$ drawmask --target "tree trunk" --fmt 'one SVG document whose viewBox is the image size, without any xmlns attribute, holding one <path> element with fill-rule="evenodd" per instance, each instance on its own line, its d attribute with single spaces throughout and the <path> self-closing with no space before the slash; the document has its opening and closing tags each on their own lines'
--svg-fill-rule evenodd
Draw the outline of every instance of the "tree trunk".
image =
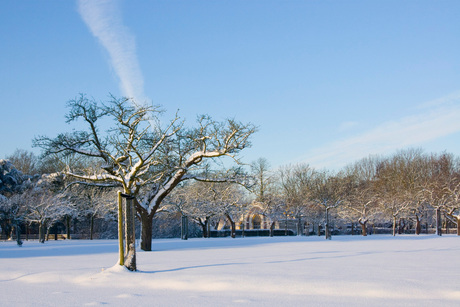
<svg viewBox="0 0 460 307">
<path fill-rule="evenodd" d="M 440 208 L 437 208 L 436 211 L 436 235 L 441 236 L 442 236 L 442 231 L 441 226 L 442 228 L 441 219 L 441 215 Z"/>
<path fill-rule="evenodd" d="M 211 238 L 211 225 L 209 219 L 210 218 L 206 218 L 207 232 L 207 238 Z"/>
<path fill-rule="evenodd" d="M 90 217 L 90 240 L 93 240 L 94 223 L 94 217 L 92 214 Z"/>
<path fill-rule="evenodd" d="M 131 271 L 137 271 L 136 263 L 135 240 L 135 222 L 134 215 L 135 217 L 134 205 L 133 201 L 134 197 L 126 197 L 126 203 L 125 218 L 126 216 L 125 224 L 126 246 L 126 251 L 127 253 L 125 257 L 125 261 L 124 265 Z"/>
<path fill-rule="evenodd" d="M 425 214 L 425 222 L 426 234 L 429 234 L 429 230 L 428 219 L 428 211 L 426 211 Z"/>
<path fill-rule="evenodd" d="M 457 222 L 457 236 L 460 236 L 460 216 L 459 214 L 456 218 Z"/>
<path fill-rule="evenodd" d="M 51 227 L 47 227 L 46 230 L 46 235 L 45 236 L 47 242 L 49 240 L 49 236 L 50 230 Z"/>
<path fill-rule="evenodd" d="M 273 237 L 274 235 L 275 221 L 273 221 L 270 226 L 270 237 Z"/>
<path fill-rule="evenodd" d="M 298 218 L 297 231 L 297 235 L 300 236 L 302 235 L 302 221 L 300 215 Z"/>
<path fill-rule="evenodd" d="M 415 234 L 418 235 L 421 233 L 421 223 L 420 219 L 418 215 L 416 215 L 416 219 Z"/>
<path fill-rule="evenodd" d="M 404 219 L 400 218 L 399 220 L 398 227 L 398 234 L 402 234 L 404 233 L 405 225 Z"/>
<path fill-rule="evenodd" d="M 45 241 L 45 225 L 41 222 L 39 222 L 39 241 L 40 243 L 44 243 Z"/>
<path fill-rule="evenodd" d="M 208 224 L 207 226 L 208 222 L 207 219 L 203 222 L 201 218 L 199 220 L 199 225 L 201 226 L 203 235 L 202 234 L 203 238 L 207 238 L 208 236 Z"/>
<path fill-rule="evenodd" d="M 331 236 L 329 228 L 329 208 L 326 208 L 325 219 L 326 217 L 325 226 L 325 239 L 331 240 Z"/>
<path fill-rule="evenodd" d="M 351 235 L 354 235 L 354 223 L 351 223 Z"/>
<path fill-rule="evenodd" d="M 397 225 L 396 220 L 396 216 L 393 216 L 393 236 L 397 235 L 396 234 L 396 223 Z"/>
<path fill-rule="evenodd" d="M 234 222 L 229 214 L 226 214 L 226 216 L 229 221 L 231 228 L 231 237 L 234 238 L 236 237 L 236 227 L 235 222 Z"/>
<path fill-rule="evenodd" d="M 140 248 L 144 251 L 151 251 L 152 249 L 152 232 L 153 218 L 154 214 L 151 213 L 149 216 L 146 211 L 142 211 L 140 212 L 141 222 L 141 239 Z"/>
<path fill-rule="evenodd" d="M 285 218 L 285 236 L 287 236 L 287 215 Z"/>
<path fill-rule="evenodd" d="M 188 238 L 188 217 L 184 215 L 182 215 L 181 220 L 181 239 L 183 240 L 187 240 Z"/>
<path fill-rule="evenodd" d="M 70 216 L 66 216 L 66 222 L 65 220 L 66 224 L 66 239 L 71 239 L 70 229 L 71 225 L 71 218 Z"/>
<path fill-rule="evenodd" d="M 360 220 L 359 224 L 360 223 L 362 231 L 362 236 L 367 236 L 367 221 L 365 222 L 361 222 Z"/>
<path fill-rule="evenodd" d="M 16 229 L 16 236 L 17 244 L 18 246 L 22 246 L 23 243 L 21 239 L 21 231 L 20 227 L 19 222 L 18 222 L 15 227 Z"/>
</svg>

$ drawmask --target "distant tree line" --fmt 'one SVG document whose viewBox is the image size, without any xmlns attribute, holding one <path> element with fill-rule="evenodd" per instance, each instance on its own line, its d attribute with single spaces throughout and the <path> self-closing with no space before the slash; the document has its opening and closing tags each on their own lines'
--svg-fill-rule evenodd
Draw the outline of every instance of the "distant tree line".
<svg viewBox="0 0 460 307">
<path fill-rule="evenodd" d="M 409 232 L 417 234 L 426 233 L 431 229 L 439 235 L 453 227 L 460 234 L 460 166 L 458 158 L 448 153 L 428 154 L 419 149 L 402 150 L 388 157 L 369 157 L 356 162 L 335 173 L 325 170 L 317 170 L 305 164 L 283 166 L 277 170 L 270 169 L 268 161 L 263 158 L 253 162 L 247 172 L 246 186 L 230 182 L 211 182 L 199 181 L 182 183 L 165 200 L 153 222 L 152 237 L 181 237 L 181 218 L 186 216 L 190 223 L 188 237 L 207 236 L 221 224 L 234 236 L 237 228 L 244 227 L 243 220 L 254 205 L 260 208 L 259 212 L 273 223 L 266 228 L 282 227 L 282 221 L 289 219 L 301 222 L 301 234 L 323 234 L 328 238 L 335 232 L 367 235 L 378 226 L 390 229 L 393 235 Z M 91 173 L 94 167 L 89 160 L 57 157 L 42 159 L 22 150 L 17 150 L 14 154 L 0 161 L 0 226 L 4 238 L 17 237 L 16 233 L 37 235 L 41 242 L 55 233 L 64 233 L 68 239 L 71 235 L 92 239 L 96 234 L 98 238 L 116 238 L 116 187 L 104 187 L 79 184 L 64 176 L 55 167 L 60 165 Z"/>
</svg>

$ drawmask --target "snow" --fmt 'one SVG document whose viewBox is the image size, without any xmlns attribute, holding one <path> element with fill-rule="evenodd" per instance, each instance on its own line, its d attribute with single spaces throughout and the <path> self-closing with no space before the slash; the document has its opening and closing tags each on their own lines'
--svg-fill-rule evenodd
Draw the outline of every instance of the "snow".
<svg viewBox="0 0 460 307">
<path fill-rule="evenodd" d="M 51 241 L 41 244 L 35 241 L 25 241 L 22 247 L 16 246 L 15 242 L 0 242 L 0 294 L 2 306 L 97 306 L 101 305 L 126 306 L 231 306 L 235 305 L 266 306 L 460 306 L 460 281 L 457 270 L 460 263 L 460 237 L 452 235 L 438 236 L 378 236 L 374 235 L 369 237 L 349 236 L 334 236 L 331 241 L 318 237 L 283 237 L 192 239 L 185 241 L 177 239 L 153 240 L 153 252 L 138 252 L 137 258 L 139 271 L 133 273 L 116 264 L 118 255 L 116 240 L 85 241 L 81 240 Z"/>
</svg>

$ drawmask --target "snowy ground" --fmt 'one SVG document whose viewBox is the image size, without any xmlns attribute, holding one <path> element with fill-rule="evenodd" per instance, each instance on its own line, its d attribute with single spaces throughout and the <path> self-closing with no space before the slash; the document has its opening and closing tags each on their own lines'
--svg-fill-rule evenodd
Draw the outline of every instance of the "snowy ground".
<svg viewBox="0 0 460 307">
<path fill-rule="evenodd" d="M 460 280 L 458 271 L 460 263 L 460 236 L 374 236 L 365 237 L 353 236 L 336 236 L 330 241 L 315 237 L 232 238 L 176 240 L 155 240 L 153 244 L 154 252 L 138 252 L 138 272 L 132 273 L 124 270 L 117 264 L 117 241 L 50 241 L 44 244 L 28 241 L 22 247 L 17 247 L 14 242 L 0 242 L 0 306 L 95 306 L 100 305 L 129 306 L 230 306 L 238 305 L 265 306 L 460 306 Z"/>
</svg>

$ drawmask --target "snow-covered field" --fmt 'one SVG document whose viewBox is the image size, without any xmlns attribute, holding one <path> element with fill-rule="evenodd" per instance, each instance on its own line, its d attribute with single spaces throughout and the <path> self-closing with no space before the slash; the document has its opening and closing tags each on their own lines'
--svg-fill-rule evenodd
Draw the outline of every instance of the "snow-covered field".
<svg viewBox="0 0 460 307">
<path fill-rule="evenodd" d="M 187 241 L 176 239 L 154 240 L 153 245 L 154 252 L 138 252 L 138 272 L 129 272 L 116 265 L 118 254 L 116 241 L 49 241 L 44 244 L 28 241 L 20 248 L 13 242 L 0 242 L 0 306 L 93 306 L 100 305 L 131 306 L 316 306 L 460 306 L 460 236 L 374 236 L 365 237 L 353 236 L 336 236 L 330 241 L 315 237 L 299 237 L 191 239 Z"/>
</svg>

